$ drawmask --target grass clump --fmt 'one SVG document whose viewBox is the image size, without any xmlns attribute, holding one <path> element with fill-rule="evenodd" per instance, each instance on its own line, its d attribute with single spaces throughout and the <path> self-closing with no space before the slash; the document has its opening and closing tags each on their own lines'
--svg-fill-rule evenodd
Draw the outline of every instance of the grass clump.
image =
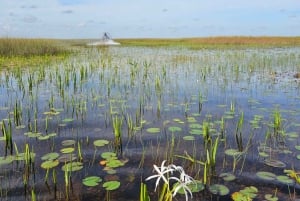
<svg viewBox="0 0 300 201">
<path fill-rule="evenodd" d="M 59 45 L 58 41 L 54 40 L 46 39 L 32 39 L 12 38 L 0 38 L 0 55 L 3 56 L 8 57 L 21 56 L 26 57 L 35 56 L 52 55 L 56 55 L 63 54 L 67 52 L 66 48 L 60 45 Z"/>
</svg>

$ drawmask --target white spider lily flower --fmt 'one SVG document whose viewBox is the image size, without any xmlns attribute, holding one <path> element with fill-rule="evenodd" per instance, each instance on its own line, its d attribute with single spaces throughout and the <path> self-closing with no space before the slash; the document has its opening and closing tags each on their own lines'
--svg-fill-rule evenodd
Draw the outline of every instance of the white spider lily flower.
<svg viewBox="0 0 300 201">
<path fill-rule="evenodd" d="M 155 165 L 153 165 L 154 169 L 157 173 L 157 174 L 150 176 L 147 178 L 146 177 L 146 181 L 149 180 L 156 178 L 155 190 L 155 192 L 157 188 L 161 179 L 163 179 L 164 182 L 168 185 L 169 185 L 169 179 L 166 178 L 165 174 L 171 172 L 171 174 L 174 170 L 168 166 L 164 166 L 164 165 L 166 161 L 167 160 L 164 160 L 161 165 L 160 167 L 159 167 Z"/>
<path fill-rule="evenodd" d="M 172 196 L 175 197 L 177 193 L 180 189 L 183 189 L 185 195 L 186 201 L 188 201 L 188 193 L 192 199 L 192 196 L 193 198 L 192 193 L 190 187 L 188 185 L 193 183 L 195 181 L 188 175 L 180 175 L 180 178 L 174 177 L 169 178 L 172 179 L 173 179 L 177 181 L 177 182 L 173 188 L 175 187 L 175 189 L 173 189 L 173 193 Z"/>
</svg>

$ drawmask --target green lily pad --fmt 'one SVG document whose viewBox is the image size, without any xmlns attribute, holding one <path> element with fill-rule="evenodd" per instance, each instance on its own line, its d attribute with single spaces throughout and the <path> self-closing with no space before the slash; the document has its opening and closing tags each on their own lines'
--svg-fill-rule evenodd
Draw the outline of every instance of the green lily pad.
<svg viewBox="0 0 300 201">
<path fill-rule="evenodd" d="M 83 164 L 80 162 L 70 162 L 68 163 L 63 166 L 62 165 L 62 170 L 65 171 L 73 171 L 71 172 L 75 171 L 78 171 L 82 169 L 83 168 Z"/>
<path fill-rule="evenodd" d="M 72 118 L 66 118 L 61 121 L 64 123 L 68 123 L 74 121 L 74 119 Z"/>
<path fill-rule="evenodd" d="M 77 156 L 74 154 L 64 154 L 62 155 L 58 158 L 59 162 L 65 163 L 68 162 L 73 161 L 77 159 Z"/>
<path fill-rule="evenodd" d="M 13 161 L 13 157 L 0 157 L 0 167 L 2 165 L 6 165 L 12 163 Z"/>
<path fill-rule="evenodd" d="M 205 185 L 200 181 L 197 180 L 187 185 L 188 187 L 193 193 L 203 191 L 205 189 Z M 185 193 L 183 188 L 180 188 L 177 192 L 180 194 L 184 195 Z M 175 189 L 179 184 L 178 182 L 174 184 L 173 189 Z"/>
<path fill-rule="evenodd" d="M 44 161 L 41 165 L 42 168 L 46 169 L 50 169 L 55 167 L 58 166 L 59 162 L 58 160 L 46 160 L 48 161 Z"/>
<path fill-rule="evenodd" d="M 108 181 L 104 183 L 103 182 L 103 187 L 108 191 L 110 191 L 118 189 L 120 186 L 120 182 L 118 181 Z"/>
<path fill-rule="evenodd" d="M 264 196 L 267 201 L 278 201 L 278 197 L 274 196 L 276 195 L 269 194 L 265 194 L 265 196 Z"/>
<path fill-rule="evenodd" d="M 106 145 L 109 144 L 109 141 L 102 139 L 98 139 L 100 140 L 96 140 L 93 142 L 94 146 L 101 147 Z"/>
<path fill-rule="evenodd" d="M 193 136 L 185 136 L 184 135 L 183 140 L 190 141 L 196 140 L 195 139 L 195 137 Z"/>
<path fill-rule="evenodd" d="M 58 158 L 59 156 L 59 154 L 55 152 L 50 152 L 52 153 L 48 153 L 42 156 L 41 159 L 44 160 L 54 160 Z"/>
<path fill-rule="evenodd" d="M 203 130 L 199 129 L 191 129 L 189 132 L 190 134 L 195 135 L 202 135 L 203 134 Z"/>
<path fill-rule="evenodd" d="M 65 154 L 74 152 L 75 148 L 73 147 L 67 147 L 69 148 L 64 148 L 59 151 L 64 154 Z"/>
<path fill-rule="evenodd" d="M 121 161 L 117 159 L 112 159 L 114 160 L 108 160 L 106 164 L 106 166 L 113 168 L 118 168 L 116 167 L 124 166 L 124 163 Z"/>
<path fill-rule="evenodd" d="M 225 149 L 225 154 L 229 156 L 238 156 L 243 154 L 243 152 L 241 152 L 236 149 L 227 149 L 226 151 Z"/>
<path fill-rule="evenodd" d="M 82 181 L 84 185 L 91 187 L 97 186 L 102 180 L 100 177 L 96 176 L 90 176 L 85 178 L 82 180 Z"/>
<path fill-rule="evenodd" d="M 193 124 L 189 124 L 189 127 L 192 129 L 202 129 L 202 125 L 198 123 L 191 123 Z"/>
<path fill-rule="evenodd" d="M 295 149 L 300 151 L 300 145 L 295 145 Z"/>
<path fill-rule="evenodd" d="M 174 132 L 178 132 L 182 131 L 182 128 L 175 126 L 170 126 L 168 129 L 169 131 L 173 133 Z"/>
<path fill-rule="evenodd" d="M 220 177 L 225 181 L 232 181 L 236 179 L 236 176 L 231 173 L 222 173 L 218 176 Z"/>
<path fill-rule="evenodd" d="M 229 190 L 228 187 L 224 186 L 226 185 L 219 184 L 215 184 L 210 186 L 209 187 L 209 191 L 213 194 L 223 196 L 229 194 Z"/>
<path fill-rule="evenodd" d="M 160 128 L 152 127 L 153 128 L 148 128 L 146 131 L 150 133 L 159 133 L 160 132 Z"/>
<path fill-rule="evenodd" d="M 34 132 L 28 132 L 24 133 L 24 135 L 30 138 L 37 138 L 41 136 L 41 133 L 37 132 L 36 133 Z"/>
<path fill-rule="evenodd" d="M 277 176 L 276 179 L 280 182 L 284 184 L 291 185 L 295 184 L 294 183 L 294 180 L 289 177 L 285 175 L 279 175 L 281 176 Z"/>
<path fill-rule="evenodd" d="M 267 181 L 275 180 L 277 176 L 277 175 L 274 174 L 274 173 L 262 171 L 260 171 L 255 174 L 260 178 L 264 180 L 269 180 Z"/>
<path fill-rule="evenodd" d="M 70 146 L 75 145 L 76 141 L 74 140 L 65 140 L 61 142 L 62 146 Z"/>
<path fill-rule="evenodd" d="M 265 159 L 264 162 L 266 165 L 273 167 L 278 167 L 282 168 L 286 167 L 286 164 L 281 161 L 273 159 Z"/>
<path fill-rule="evenodd" d="M 116 153 L 112 152 L 103 152 L 101 155 L 101 156 L 103 159 L 107 159 L 112 158 L 117 156 Z"/>
</svg>

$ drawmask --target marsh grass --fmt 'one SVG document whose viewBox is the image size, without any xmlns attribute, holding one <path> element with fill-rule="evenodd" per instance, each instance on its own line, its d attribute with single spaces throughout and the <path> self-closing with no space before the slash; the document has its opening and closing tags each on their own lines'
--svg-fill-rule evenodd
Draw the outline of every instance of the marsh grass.
<svg viewBox="0 0 300 201">
<path fill-rule="evenodd" d="M 133 39 L 118 39 L 117 41 L 123 45 L 132 46 L 149 46 L 147 47 L 179 46 L 186 47 L 194 49 L 211 48 L 231 48 L 235 47 L 236 48 L 240 47 L 243 48 L 248 47 L 246 48 L 253 47 L 283 47 L 300 46 L 300 37 L 254 37 L 238 36 L 234 36 L 228 37 L 223 36 L 219 37 L 209 37 L 187 38 L 168 39 L 160 38 L 155 38 Z"/>
<path fill-rule="evenodd" d="M 62 47 L 64 46 L 59 45 L 58 41 L 47 39 L 32 39 L 12 38 L 0 38 L 0 55 L 5 57 L 22 56 L 26 57 L 40 55 L 56 55 L 64 53 L 66 53 L 66 48 Z"/>
</svg>

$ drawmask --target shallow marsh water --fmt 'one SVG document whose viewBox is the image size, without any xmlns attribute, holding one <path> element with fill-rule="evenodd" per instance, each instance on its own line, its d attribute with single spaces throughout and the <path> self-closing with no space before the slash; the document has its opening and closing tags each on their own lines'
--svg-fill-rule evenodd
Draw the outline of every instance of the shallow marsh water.
<svg viewBox="0 0 300 201">
<path fill-rule="evenodd" d="M 83 49 L 63 62 L 55 63 L 45 66 L 5 69 L 0 72 L 0 110 L 1 126 L 11 127 L 12 147 L 8 146 L 4 136 L 0 142 L 0 174 L 0 200 L 31 200 L 31 192 L 35 193 L 38 200 L 106 200 L 109 195 L 110 200 L 139 200 L 140 182 L 152 174 L 153 164 L 159 165 L 165 159 L 177 165 L 183 166 L 189 174 L 199 180 L 203 180 L 203 165 L 193 164 L 177 155 L 185 156 L 185 152 L 203 162 L 207 153 L 204 147 L 203 126 L 207 121 L 212 140 L 222 136 L 217 151 L 216 168 L 210 182 L 227 185 L 231 194 L 247 186 L 258 187 L 257 200 L 263 200 L 264 195 L 268 193 L 278 195 L 279 200 L 299 199 L 299 185 L 294 183 L 288 185 L 276 180 L 269 181 L 257 177 L 257 172 L 271 172 L 277 175 L 285 175 L 284 169 L 300 170 L 299 152 L 300 116 L 300 80 L 293 77 L 295 73 L 300 72 L 300 48 L 225 50 L 190 50 L 182 48 L 138 48 L 116 47 Z M 82 169 L 71 172 L 68 178 L 71 184 L 66 192 L 65 172 L 61 168 L 67 163 L 61 158 L 58 166 L 49 169 L 49 177 L 46 185 L 44 181 L 46 172 L 41 166 L 45 154 L 55 152 L 62 156 L 62 148 L 75 147 L 73 154 L 76 161 L 82 162 Z M 233 157 L 225 154 L 226 150 L 237 149 L 236 134 L 237 125 L 243 113 L 243 121 L 241 132 L 244 154 L 233 170 Z M 102 160 L 101 153 L 115 151 L 123 166 L 108 169 L 98 163 Z M 205 190 L 194 194 L 194 200 L 230 200 L 230 195 L 218 197 Z M 22 159 L 16 160 L 16 154 L 24 152 L 26 143 L 35 155 L 33 164 L 29 165 Z M 122 119 L 120 144 L 116 144 L 112 119 L 116 117 Z M 94 187 L 86 187 L 81 181 L 88 176 L 99 176 L 104 180 Z M 108 193 L 102 186 L 104 181 L 120 180 L 120 188 Z M 233 173 L 238 178 L 230 182 L 223 181 L 218 175 L 225 172 Z M 149 193 L 154 201 L 158 198 L 154 190 L 154 180 L 147 183 Z M 274 117 L 279 113 L 281 122 L 279 132 L 275 134 Z M 284 163 L 285 167 L 273 167 L 277 164 L 265 164 L 270 159 Z M 108 144 L 101 146 L 94 146 L 94 140 L 107 140 Z M 56 176 L 56 183 L 51 176 L 54 168 Z M 75 144 L 68 145 L 65 140 L 74 140 Z M 185 196 L 177 196 L 177 200 L 184 200 Z"/>
</svg>

